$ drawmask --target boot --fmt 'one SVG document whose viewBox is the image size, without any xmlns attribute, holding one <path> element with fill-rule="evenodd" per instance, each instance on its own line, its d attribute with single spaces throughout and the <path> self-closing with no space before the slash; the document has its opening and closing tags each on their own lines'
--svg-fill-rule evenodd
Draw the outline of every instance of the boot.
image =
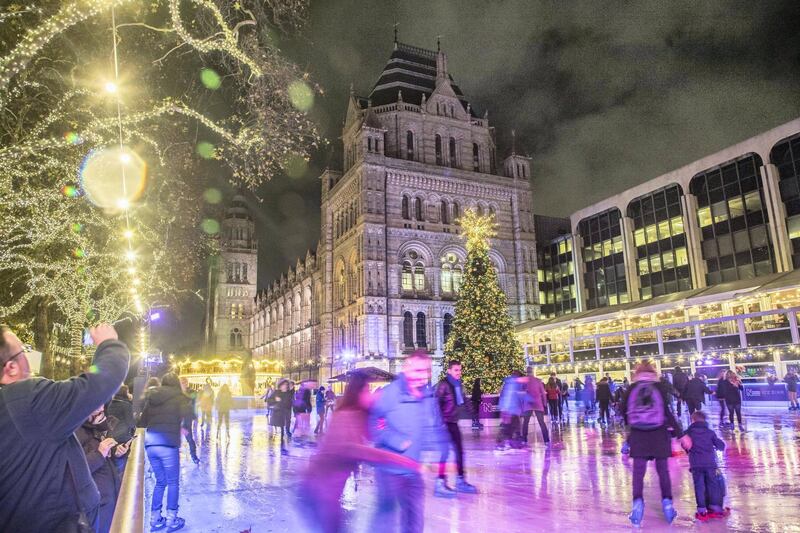
<svg viewBox="0 0 800 533">
<path fill-rule="evenodd" d="M 672 523 L 675 518 L 678 514 L 674 508 L 672 499 L 662 499 L 662 508 L 664 516 L 668 523 Z"/>
<path fill-rule="evenodd" d="M 166 527 L 166 519 L 163 517 L 160 508 L 156 511 L 151 511 L 150 524 L 150 531 L 158 531 Z"/>
<path fill-rule="evenodd" d="M 167 509 L 167 515 L 166 524 L 168 532 L 176 531 L 184 527 L 186 521 L 182 518 L 177 516 L 177 509 L 173 510 Z"/>
<path fill-rule="evenodd" d="M 473 485 L 469 483 L 465 480 L 464 476 L 458 476 L 456 482 L 455 491 L 459 492 L 471 494 L 477 494 L 478 492 L 477 488 Z"/>
<path fill-rule="evenodd" d="M 455 498 L 457 493 L 451 488 L 447 484 L 445 478 L 437 478 L 435 483 L 434 496 L 442 498 Z"/>
<path fill-rule="evenodd" d="M 631 513 L 630 512 L 629 518 L 632 524 L 637 527 L 640 527 L 642 522 L 644 510 L 644 503 L 641 498 L 634 500 Z"/>
</svg>

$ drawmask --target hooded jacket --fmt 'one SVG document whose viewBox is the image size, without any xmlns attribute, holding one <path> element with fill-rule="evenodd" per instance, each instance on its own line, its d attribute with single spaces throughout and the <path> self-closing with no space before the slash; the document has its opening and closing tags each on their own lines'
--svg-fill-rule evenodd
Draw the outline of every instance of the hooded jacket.
<svg viewBox="0 0 800 533">
<path fill-rule="evenodd" d="M 542 380 L 535 376 L 529 374 L 527 385 L 528 403 L 529 401 L 530 410 L 544 412 L 547 405 L 547 397 Z"/>
<path fill-rule="evenodd" d="M 711 394 L 710 390 L 704 382 L 699 378 L 695 377 L 690 379 L 685 388 L 682 395 L 683 399 L 698 402 L 703 402 L 705 398 L 704 394 Z"/>
<path fill-rule="evenodd" d="M 149 391 L 146 396 L 144 406 L 140 420 L 140 425 L 146 427 L 145 446 L 160 446 L 181 447 L 181 427 L 184 420 L 191 420 L 192 415 L 190 400 L 182 392 L 180 387 L 160 386 Z"/>
<path fill-rule="evenodd" d="M 725 444 L 722 440 L 718 438 L 714 431 L 709 428 L 707 422 L 693 422 L 685 433 L 691 438 L 692 446 L 688 453 L 691 469 L 717 469 L 716 450 L 725 450 Z"/>
<path fill-rule="evenodd" d="M 99 506 L 100 496 L 91 475 L 81 446 L 74 434 L 92 412 L 110 399 L 122 383 L 127 373 L 130 354 L 124 343 L 116 340 L 107 340 L 98 346 L 93 359 L 93 371 L 62 381 L 53 381 L 43 378 L 29 378 L 0 388 L 0 511 L 0 531 L 20 533 L 57 531 L 58 524 L 78 512 L 77 496 L 84 511 L 90 513 Z M 68 473 L 69 465 L 79 495 L 75 494 Z"/>
</svg>

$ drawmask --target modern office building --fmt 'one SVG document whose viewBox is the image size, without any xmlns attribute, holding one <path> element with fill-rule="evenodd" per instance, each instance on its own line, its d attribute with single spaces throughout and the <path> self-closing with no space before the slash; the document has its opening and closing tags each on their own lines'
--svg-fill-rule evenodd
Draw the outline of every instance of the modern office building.
<svg viewBox="0 0 800 533">
<path fill-rule="evenodd" d="M 560 224 L 537 216 L 538 289 L 543 317 L 518 326 L 517 331 L 529 357 L 542 370 L 554 370 L 565 375 L 611 372 L 620 378 L 638 358 L 650 357 L 662 366 L 675 364 L 712 374 L 723 368 L 740 367 L 752 380 L 770 373 L 781 374 L 800 360 L 797 313 L 800 304 L 800 230 L 800 119 L 796 119 L 573 213 L 569 218 L 569 231 L 561 233 L 542 230 Z"/>
</svg>

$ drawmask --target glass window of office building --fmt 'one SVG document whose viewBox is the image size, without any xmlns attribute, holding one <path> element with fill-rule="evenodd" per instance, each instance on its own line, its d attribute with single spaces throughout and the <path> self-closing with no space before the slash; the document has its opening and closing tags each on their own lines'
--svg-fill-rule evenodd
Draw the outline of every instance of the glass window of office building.
<svg viewBox="0 0 800 533">
<path fill-rule="evenodd" d="M 795 268 L 800 267 L 800 133 L 776 144 L 771 151 L 770 158 L 771 162 L 776 165 L 778 170 L 781 198 L 785 205 L 787 220 L 786 219 L 787 228 L 792 245 L 792 261 Z"/>
<path fill-rule="evenodd" d="M 688 262 L 687 245 L 681 206 L 682 191 L 679 185 L 673 185 L 634 199 L 628 206 L 627 213 L 633 222 L 634 234 L 634 242 L 636 249 L 636 265 L 640 282 L 640 298 L 643 300 L 692 288 L 690 268 Z"/>
<path fill-rule="evenodd" d="M 621 213 L 618 209 L 612 209 L 581 220 L 579 224 L 579 233 L 583 240 L 582 254 L 586 272 L 584 276 L 587 308 L 590 309 L 629 302 L 623 252 Z"/>
<path fill-rule="evenodd" d="M 538 278 L 542 317 L 548 318 L 576 312 L 577 308 L 577 300 L 573 260 L 572 259 L 572 237 L 562 239 L 541 245 L 538 250 L 538 265 L 539 269 Z"/>
<path fill-rule="evenodd" d="M 763 194 L 759 168 L 763 163 L 757 154 L 749 154 L 736 160 L 716 168 L 702 172 L 693 177 L 690 183 L 690 190 L 697 198 L 698 208 L 697 217 L 702 236 L 702 253 L 707 269 L 707 283 L 711 285 L 729 281 L 747 279 L 775 272 L 774 253 L 768 230 L 768 216 Z"/>
</svg>

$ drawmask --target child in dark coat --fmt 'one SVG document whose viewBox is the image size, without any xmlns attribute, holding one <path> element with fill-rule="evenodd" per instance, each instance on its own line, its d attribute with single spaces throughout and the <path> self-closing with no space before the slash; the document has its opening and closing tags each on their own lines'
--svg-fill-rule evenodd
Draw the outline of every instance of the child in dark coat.
<svg viewBox="0 0 800 533">
<path fill-rule="evenodd" d="M 697 505 L 697 519 L 704 521 L 710 518 L 725 516 L 729 511 L 723 508 L 723 489 L 717 471 L 716 450 L 725 450 L 725 444 L 708 425 L 705 413 L 696 410 L 691 416 L 692 423 L 685 433 L 686 439 L 682 439 L 682 445 L 687 449 L 694 486 Z"/>
</svg>

